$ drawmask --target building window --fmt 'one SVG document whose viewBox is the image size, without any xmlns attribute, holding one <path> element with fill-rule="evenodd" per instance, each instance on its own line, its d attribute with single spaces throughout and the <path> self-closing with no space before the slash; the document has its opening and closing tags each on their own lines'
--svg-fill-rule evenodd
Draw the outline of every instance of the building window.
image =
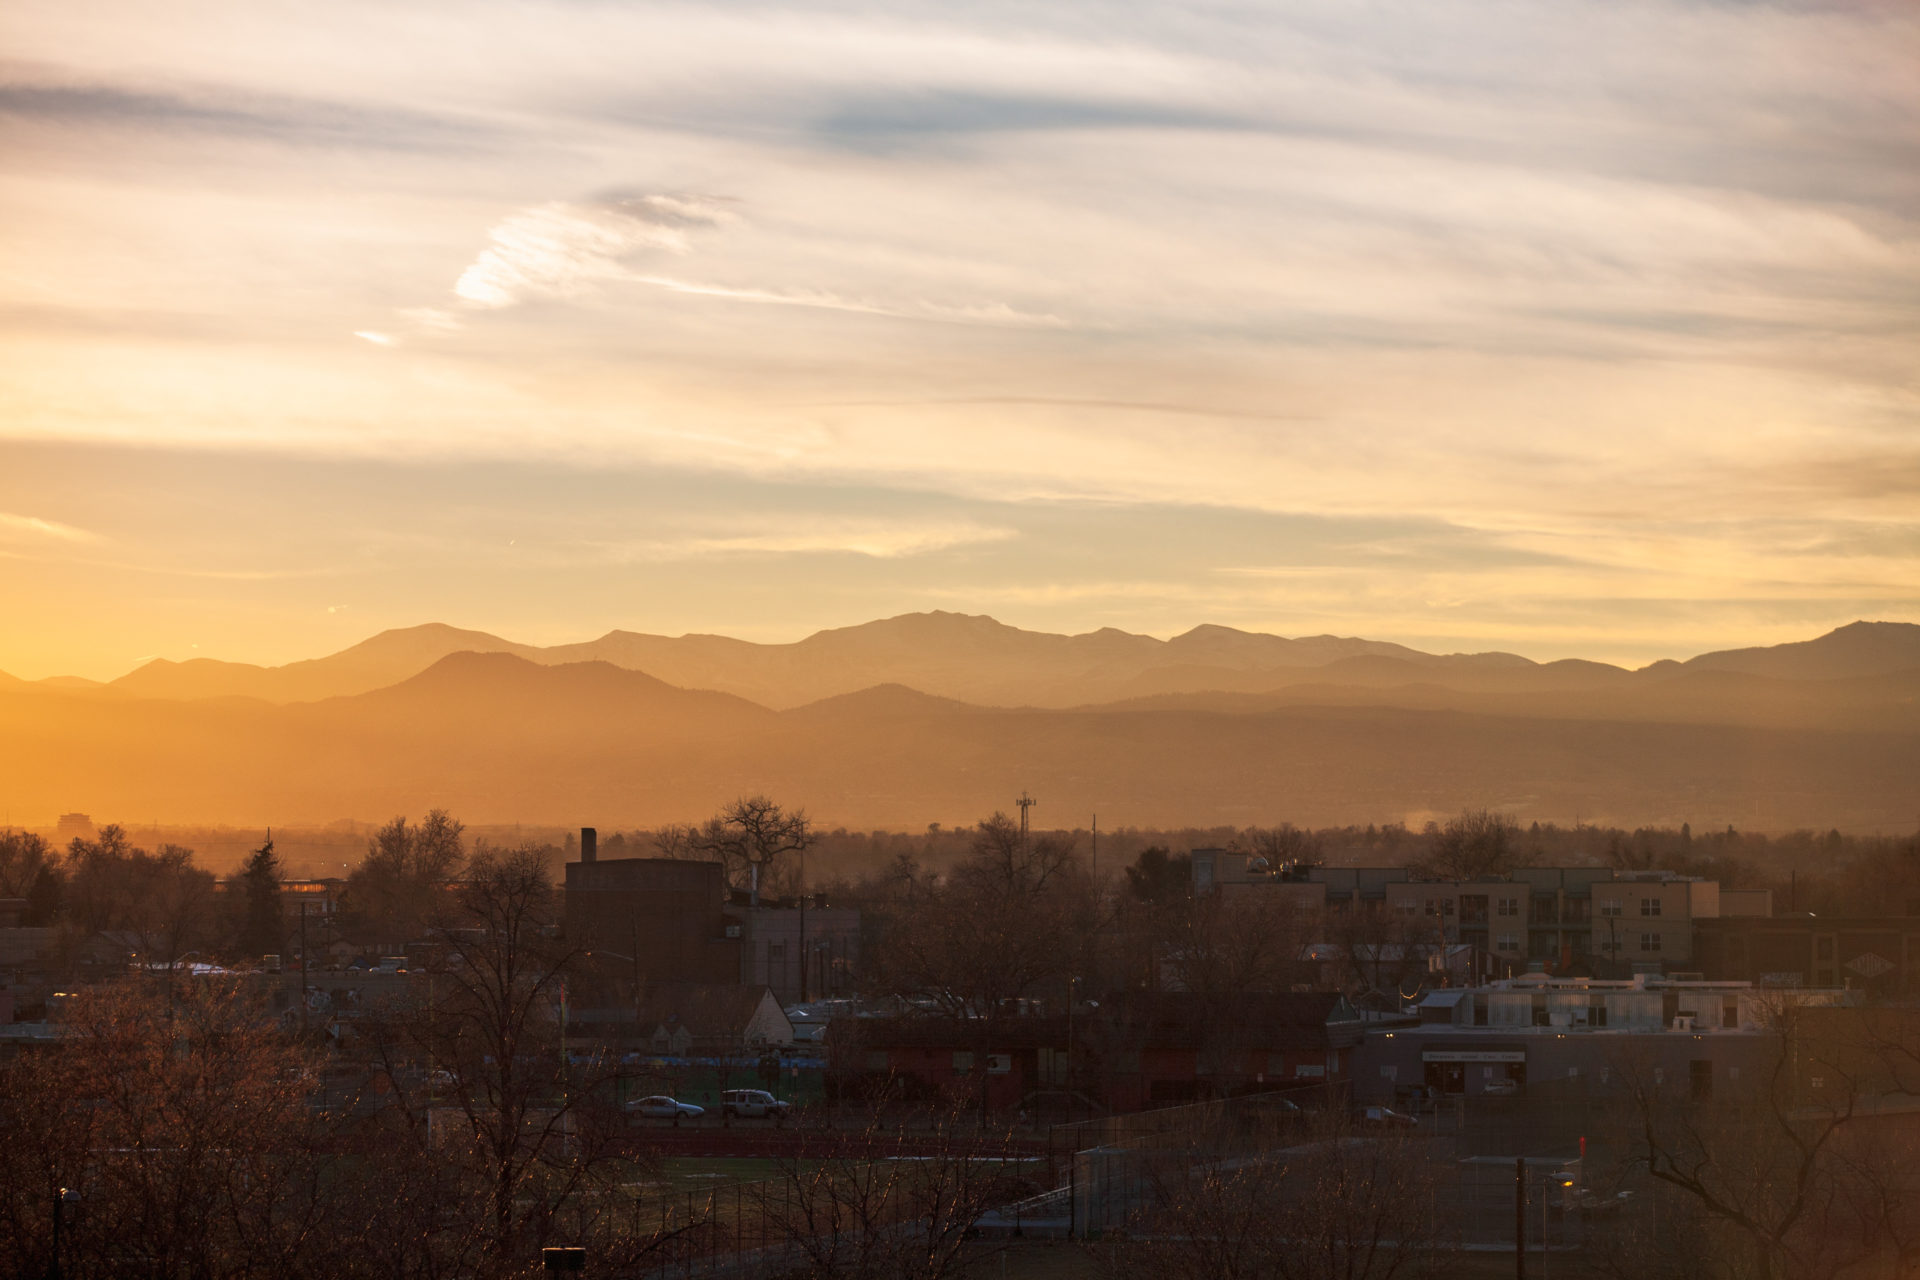
<svg viewBox="0 0 1920 1280">
<path fill-rule="evenodd" d="M 1660 898 L 1641 898 L 1640 913 L 1643 917 L 1659 917 L 1662 913 L 1662 903 Z"/>
<path fill-rule="evenodd" d="M 1514 917 L 1519 915 L 1519 900 L 1515 898 L 1502 898 L 1498 900 L 1497 914 L 1503 917 Z"/>
<path fill-rule="evenodd" d="M 1645 952 L 1657 952 L 1661 950 L 1662 934 L 1651 932 L 1647 932 L 1640 935 L 1640 951 Z"/>
<path fill-rule="evenodd" d="M 1599 901 L 1600 915 L 1605 916 L 1612 916 L 1616 917 L 1622 915 L 1622 901 L 1617 899 L 1605 899 Z"/>
<path fill-rule="evenodd" d="M 1519 935 L 1498 935 L 1496 950 L 1508 952 L 1517 952 L 1520 948 Z"/>
</svg>

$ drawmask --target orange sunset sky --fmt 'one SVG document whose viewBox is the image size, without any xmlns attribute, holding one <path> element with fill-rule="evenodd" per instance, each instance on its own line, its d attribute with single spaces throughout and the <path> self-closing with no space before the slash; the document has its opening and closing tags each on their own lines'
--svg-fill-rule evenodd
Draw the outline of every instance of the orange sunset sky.
<svg viewBox="0 0 1920 1280">
<path fill-rule="evenodd" d="M 165 3 L 12 0 L 0 9 L 0 672 L 113 678 L 153 655 L 278 663 L 339 648 L 382 628 L 438 619 L 542 644 L 622 628 L 778 639 L 912 609 L 953 608 L 1043 630 L 1178 632 L 1197 623 L 1629 662 L 1806 637 L 1858 617 L 1920 621 L 1920 18 L 1912 4 L 1691 3 L 1065 4 Z"/>
</svg>

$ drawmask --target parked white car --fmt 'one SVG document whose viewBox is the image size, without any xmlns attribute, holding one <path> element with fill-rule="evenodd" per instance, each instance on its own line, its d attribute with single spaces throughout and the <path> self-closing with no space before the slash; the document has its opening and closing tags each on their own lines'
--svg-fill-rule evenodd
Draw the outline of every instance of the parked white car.
<svg viewBox="0 0 1920 1280">
<path fill-rule="evenodd" d="M 791 1111 L 790 1104 L 776 1098 L 765 1090 L 742 1089 L 726 1091 L 722 1095 L 723 1114 L 730 1117 L 747 1118 L 766 1118 L 785 1119 Z"/>
<path fill-rule="evenodd" d="M 676 1123 L 683 1119 L 695 1119 L 704 1114 L 704 1108 L 690 1103 L 680 1102 L 668 1096 L 658 1095 L 642 1098 L 629 1102 L 626 1109 L 644 1118 L 672 1120 Z"/>
</svg>

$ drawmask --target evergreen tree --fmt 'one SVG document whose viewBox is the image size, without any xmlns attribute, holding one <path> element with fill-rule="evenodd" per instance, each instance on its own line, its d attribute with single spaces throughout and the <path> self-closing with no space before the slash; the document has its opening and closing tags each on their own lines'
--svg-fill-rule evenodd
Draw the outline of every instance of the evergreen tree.
<svg viewBox="0 0 1920 1280">
<path fill-rule="evenodd" d="M 242 894 L 239 948 L 242 954 L 251 957 L 280 953 L 285 936 L 284 917 L 280 900 L 282 869 L 269 834 L 265 844 L 249 856 L 240 877 Z"/>
</svg>

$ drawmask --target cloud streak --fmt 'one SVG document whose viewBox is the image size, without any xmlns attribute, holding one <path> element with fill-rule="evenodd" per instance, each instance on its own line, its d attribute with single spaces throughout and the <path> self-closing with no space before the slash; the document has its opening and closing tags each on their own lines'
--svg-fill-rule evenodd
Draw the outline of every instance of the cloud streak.
<svg viewBox="0 0 1920 1280">
<path fill-rule="evenodd" d="M 1054 314 L 1023 311 L 1004 302 L 954 303 L 917 298 L 886 300 L 812 288 L 765 287 L 692 280 L 647 269 L 643 262 L 689 255 L 702 234 L 739 225 L 741 218 L 725 199 L 698 195 L 649 194 L 617 196 L 585 203 L 551 202 L 513 214 L 491 229 L 488 245 L 461 274 L 453 287 L 457 308 L 404 308 L 398 314 L 418 331 L 449 333 L 462 327 L 461 312 L 502 311 L 536 301 L 577 302 L 618 284 L 638 285 L 678 295 L 723 301 L 842 312 L 900 319 L 1011 327 L 1065 327 L 1068 322 Z M 394 340 L 380 331 L 357 330 L 354 336 L 384 346 Z"/>
<path fill-rule="evenodd" d="M 667 616 L 720 626 L 703 602 L 773 593 L 800 615 L 817 580 L 858 615 L 1007 589 L 1031 622 L 1077 630 L 1071 611 L 1136 629 L 1182 630 L 1200 609 L 1266 625 L 1410 631 L 1425 601 L 1457 632 L 1585 626 L 1668 635 L 1685 598 L 1714 601 L 1714 629 L 1672 647 L 1713 648 L 1913 597 L 1920 260 L 1920 15 L 1908 4 L 1391 0 L 1363 11 L 1315 4 L 931 4 L 585 5 L 556 0 L 257 6 L 20 0 L 0 11 L 0 318 L 0 509 L 40 512 L 50 484 L 3 484 L 27 441 L 201 450 L 200 457 L 389 460 L 439 476 L 479 463 L 702 478 L 715 520 L 625 526 L 627 494 L 597 498 L 610 522 L 567 538 L 565 611 L 641 580 Z M 1287 520 L 1392 522 L 1400 516 L 1467 534 L 1333 548 Z M 482 623 L 499 598 L 484 570 L 429 564 L 449 614 Z M 891 496 L 881 528 L 842 527 L 846 486 Z M 76 547 L 16 524 L 0 541 L 47 564 Z M 136 531 L 89 514 L 119 544 L 172 544 L 164 518 Z M 1162 512 L 1153 539 L 1124 537 L 1099 511 Z M 313 534 L 354 489 L 295 504 Z M 488 556 L 529 559 L 540 538 L 488 535 Z M 439 490 L 433 522 L 464 527 L 466 497 Z M 1022 558 L 1043 526 L 1059 539 L 1046 568 Z M 787 494 L 774 522 L 732 490 Z M 355 520 L 385 530 L 406 493 Z M 1106 600 L 1079 584 L 1148 583 Z M 47 511 L 109 511 L 82 493 Z M 154 556 L 222 568 L 216 554 Z"/>
<path fill-rule="evenodd" d="M 98 534 L 67 524 L 38 517 L 0 511 L 0 536 L 16 540 L 73 544 L 95 543 L 102 540 Z"/>
<path fill-rule="evenodd" d="M 585 204 L 549 203 L 511 216 L 489 232 L 490 244 L 455 282 L 454 293 L 467 307 L 498 310 L 538 299 L 579 297 L 608 282 L 635 278 L 630 261 L 644 253 L 685 254 L 693 234 L 723 225 L 734 216 L 711 198 L 655 194 L 617 197 Z"/>
</svg>

